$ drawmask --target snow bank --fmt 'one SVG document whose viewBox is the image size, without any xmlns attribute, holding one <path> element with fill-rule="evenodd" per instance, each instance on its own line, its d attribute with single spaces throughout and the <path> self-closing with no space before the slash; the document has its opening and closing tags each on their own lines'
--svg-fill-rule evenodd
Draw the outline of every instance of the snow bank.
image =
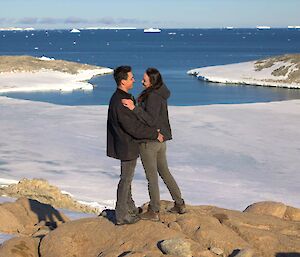
<svg viewBox="0 0 300 257">
<path fill-rule="evenodd" d="M 85 70 L 80 70 L 77 74 L 73 74 L 56 71 L 46 70 L 41 70 L 37 72 L 10 72 L 0 73 L 0 93 L 22 91 L 22 92 L 31 91 L 47 91 L 52 90 L 71 91 L 76 89 L 89 90 L 93 90 L 93 85 L 86 81 L 90 80 L 93 76 L 107 74 L 112 72 L 114 70 L 107 68 L 99 68 L 101 69 Z"/>
</svg>

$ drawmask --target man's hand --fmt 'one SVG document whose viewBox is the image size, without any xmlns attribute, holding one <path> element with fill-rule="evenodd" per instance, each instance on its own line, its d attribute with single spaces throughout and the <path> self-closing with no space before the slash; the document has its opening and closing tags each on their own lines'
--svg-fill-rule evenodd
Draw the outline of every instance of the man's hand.
<svg viewBox="0 0 300 257">
<path fill-rule="evenodd" d="M 158 135 L 157 140 L 162 143 L 164 141 L 164 137 L 159 131 Z"/>
<path fill-rule="evenodd" d="M 136 107 L 135 106 L 132 100 L 130 99 L 123 99 L 121 100 L 123 105 L 129 109 L 132 110 Z"/>
</svg>

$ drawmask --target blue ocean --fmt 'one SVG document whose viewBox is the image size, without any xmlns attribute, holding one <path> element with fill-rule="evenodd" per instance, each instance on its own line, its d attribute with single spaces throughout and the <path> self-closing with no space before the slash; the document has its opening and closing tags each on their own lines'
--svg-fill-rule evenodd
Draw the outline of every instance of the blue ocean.
<svg viewBox="0 0 300 257">
<path fill-rule="evenodd" d="M 227 85 L 216 83 L 203 82 L 192 76 L 185 74 L 188 70 L 200 67 L 234 63 L 260 59 L 266 57 L 291 53 L 300 53 L 300 30 L 278 29 L 263 30 L 251 29 L 165 29 L 160 33 L 144 33 L 143 30 L 83 30 L 79 33 L 72 33 L 68 30 L 8 31 L 0 31 L 0 55 L 29 55 L 39 57 L 43 56 L 113 68 L 120 65 L 131 65 L 136 79 L 135 88 L 131 91 L 136 97 L 142 90 L 141 80 L 145 69 L 149 67 L 157 67 L 161 72 L 165 82 L 172 92 L 169 105 L 184 106 L 216 104 L 249 103 L 276 101 L 300 98 L 300 90 L 279 88 L 236 85 Z M 60 92 L 47 92 L 11 93 L 1 94 L 14 98 L 33 100 L 65 105 L 106 105 L 116 86 L 111 75 L 92 78 L 91 82 L 94 86 L 94 91 L 87 91 L 77 90 L 70 93 Z"/>
</svg>

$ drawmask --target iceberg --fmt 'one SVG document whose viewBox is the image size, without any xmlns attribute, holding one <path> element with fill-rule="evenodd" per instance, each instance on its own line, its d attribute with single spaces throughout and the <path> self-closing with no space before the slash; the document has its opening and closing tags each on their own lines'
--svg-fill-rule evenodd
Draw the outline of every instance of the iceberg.
<svg viewBox="0 0 300 257">
<path fill-rule="evenodd" d="M 69 32 L 72 33 L 80 33 L 80 30 L 74 28 Z"/>
<path fill-rule="evenodd" d="M 256 28 L 259 30 L 267 30 L 272 28 L 269 26 L 257 26 Z"/>
<path fill-rule="evenodd" d="M 30 27 L 29 28 L 25 28 L 24 31 L 31 31 L 36 30 L 34 28 Z"/>
<path fill-rule="evenodd" d="M 156 28 L 147 28 L 149 29 L 144 29 L 144 33 L 159 33 L 162 31 L 160 29 Z"/>
<path fill-rule="evenodd" d="M 288 29 L 300 29 L 300 26 L 288 26 Z"/>
</svg>

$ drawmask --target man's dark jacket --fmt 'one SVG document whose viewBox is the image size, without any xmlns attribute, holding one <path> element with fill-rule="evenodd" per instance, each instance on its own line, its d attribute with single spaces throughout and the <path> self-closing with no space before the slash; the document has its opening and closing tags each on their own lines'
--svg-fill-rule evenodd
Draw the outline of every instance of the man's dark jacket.
<svg viewBox="0 0 300 257">
<path fill-rule="evenodd" d="M 115 92 L 111 98 L 108 111 L 107 130 L 107 156 L 118 159 L 123 160 L 132 160 L 138 158 L 139 152 L 138 144 L 135 139 L 147 139 L 156 140 L 158 136 L 158 132 L 155 128 L 151 128 L 143 124 L 136 116 L 132 111 L 122 105 L 121 99 L 130 99 L 134 100 L 132 95 L 118 88 Z"/>
<path fill-rule="evenodd" d="M 138 107 L 136 107 L 133 111 L 136 115 L 142 122 L 148 126 L 153 128 L 160 129 L 160 133 L 164 136 L 164 140 L 168 140 L 172 139 L 171 127 L 169 122 L 168 109 L 167 100 L 170 96 L 170 92 L 166 85 L 163 85 L 157 89 L 152 90 L 144 101 L 140 103 Z"/>
</svg>

